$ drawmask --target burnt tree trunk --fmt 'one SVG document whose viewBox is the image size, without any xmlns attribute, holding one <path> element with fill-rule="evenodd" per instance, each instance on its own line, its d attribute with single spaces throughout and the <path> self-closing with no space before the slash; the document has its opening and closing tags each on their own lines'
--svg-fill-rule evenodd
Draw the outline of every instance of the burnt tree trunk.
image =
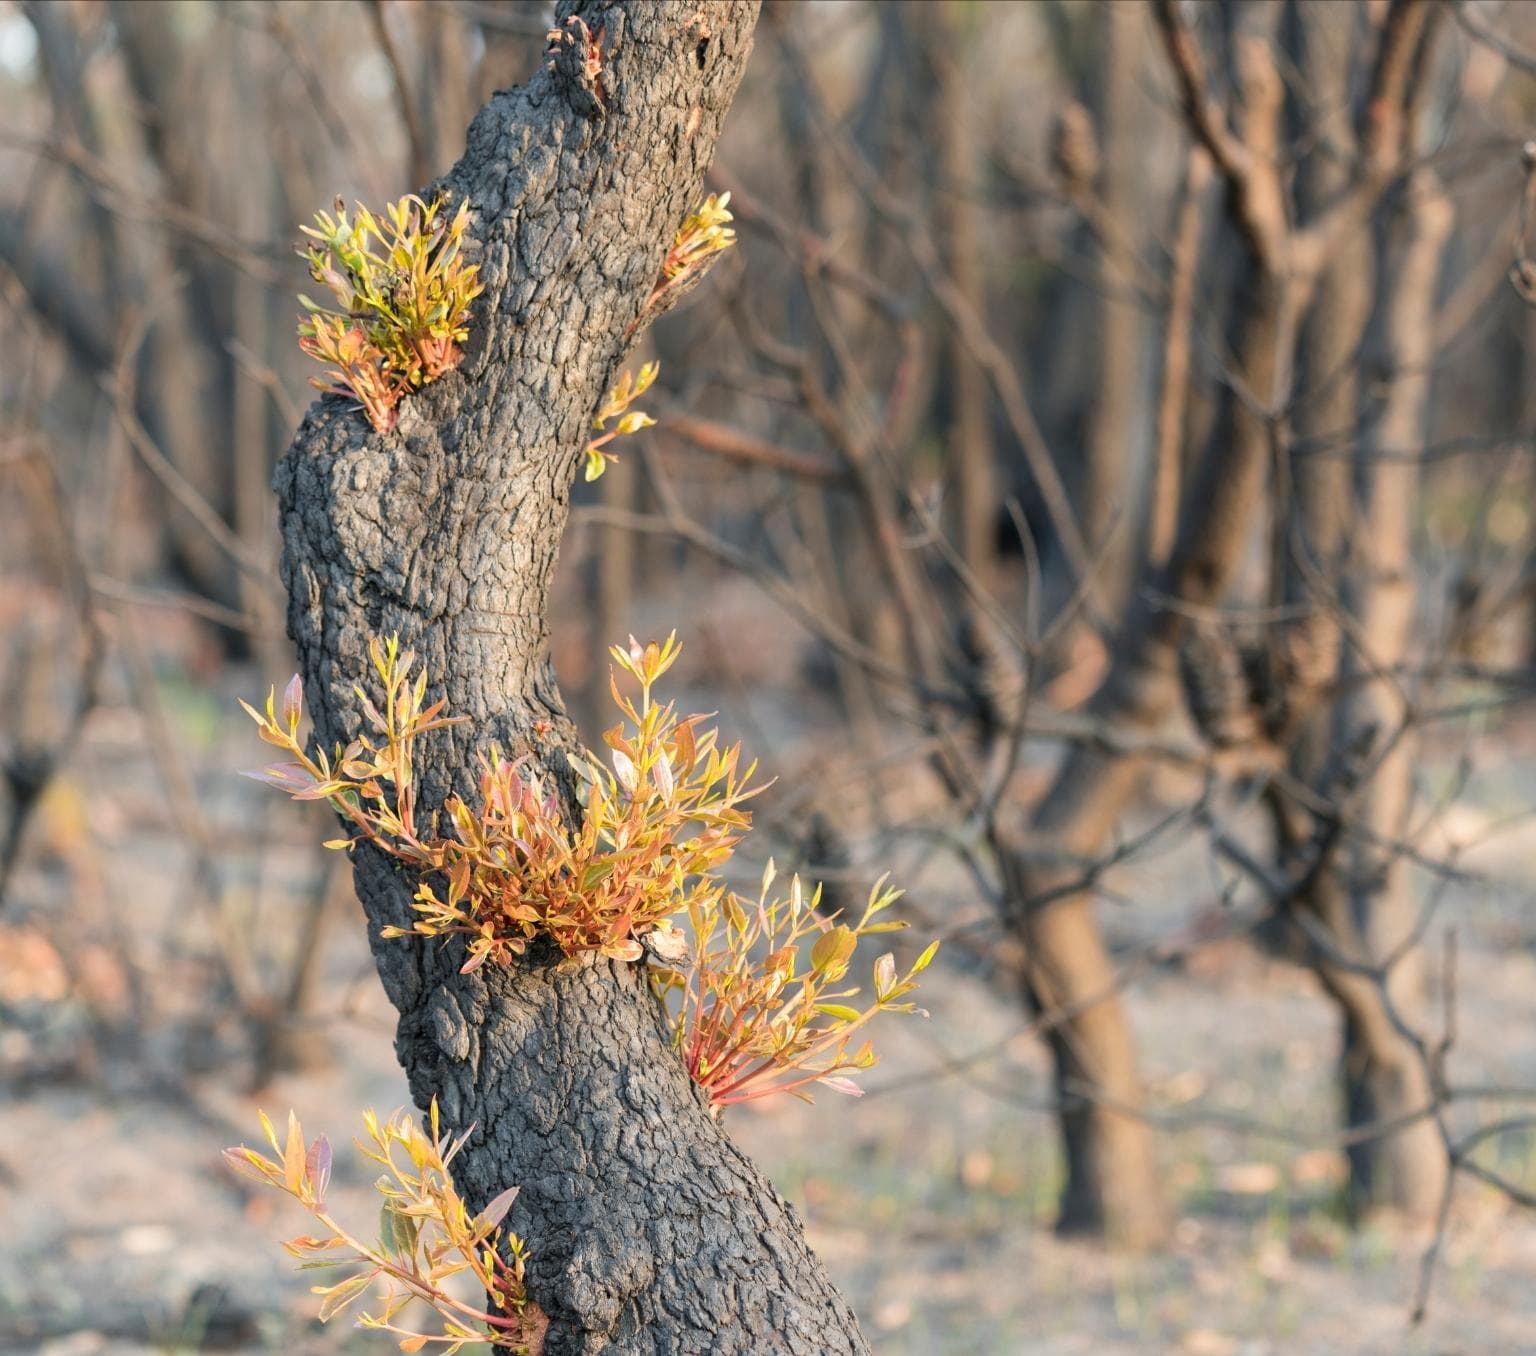
<svg viewBox="0 0 1536 1356">
<path fill-rule="evenodd" d="M 396 431 L 379 437 L 340 399 L 313 405 L 277 472 L 290 620 L 322 745 L 350 738 L 359 724 L 352 687 L 365 668 L 368 637 L 398 631 L 457 712 L 472 721 L 437 733 L 418 763 L 423 804 L 472 791 L 474 756 L 493 742 L 570 784 L 566 753 L 577 745 L 549 661 L 546 613 L 549 587 L 589 421 L 623 360 L 675 229 L 701 196 L 701 180 L 750 50 L 757 6 L 745 0 L 676 4 L 588 0 L 558 7 L 558 24 L 577 13 L 602 40 L 603 72 L 595 82 L 583 73 L 579 45 L 565 48 L 523 88 L 495 94 L 471 124 L 465 156 L 434 188 L 469 198 L 485 283 L 464 365 L 406 402 Z M 643 975 L 631 965 L 543 956 L 462 976 L 459 944 L 379 939 L 381 926 L 406 924 L 413 885 L 374 851 L 359 850 L 355 875 L 381 980 L 399 1013 L 396 1049 L 418 1106 L 436 1096 L 450 1125 L 476 1127 L 454 1173 L 473 1209 L 510 1184 L 522 1187 L 510 1223 L 530 1242 L 529 1293 L 550 1318 L 545 1353 L 865 1353 L 854 1316 L 810 1253 L 795 1215 L 710 1116 L 668 1043 Z"/>
</svg>

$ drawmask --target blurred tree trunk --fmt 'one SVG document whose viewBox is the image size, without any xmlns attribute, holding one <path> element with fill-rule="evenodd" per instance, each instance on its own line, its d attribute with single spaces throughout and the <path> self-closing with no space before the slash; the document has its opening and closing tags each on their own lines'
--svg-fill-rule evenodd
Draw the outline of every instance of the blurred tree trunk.
<svg viewBox="0 0 1536 1356">
<path fill-rule="evenodd" d="M 465 366 L 410 399 L 393 434 L 378 437 L 340 400 L 313 405 L 277 473 L 290 620 L 322 745 L 351 737 L 360 719 L 352 693 L 370 634 L 398 632 L 466 724 L 442 731 L 417 762 L 424 808 L 473 791 L 475 753 L 494 741 L 570 791 L 576 735 L 565 713 L 548 655 L 547 594 L 592 413 L 618 371 L 674 230 L 702 193 L 702 178 L 750 50 L 756 6 L 701 0 L 695 25 L 677 5 L 595 2 L 559 7 L 606 34 L 603 99 L 572 47 L 518 90 L 495 95 L 472 123 L 465 155 L 440 185 L 471 202 L 486 282 Z M 360 850 L 354 867 L 379 974 L 399 1014 L 397 1050 L 419 1107 L 436 1097 L 451 1127 L 477 1126 L 453 1171 L 473 1210 L 510 1184 L 522 1187 L 511 1221 L 530 1242 L 529 1292 L 550 1319 L 546 1353 L 865 1353 L 854 1317 L 809 1251 L 795 1216 L 710 1117 L 670 1045 L 643 972 L 631 964 L 538 957 L 461 974 L 462 947 L 379 938 L 380 926 L 407 921 L 412 887 L 378 854 Z"/>
<path fill-rule="evenodd" d="M 1209 156 L 1202 146 L 1189 147 L 1173 223 L 1171 268 L 1166 320 L 1161 333 L 1160 372 L 1153 463 L 1150 474 L 1149 508 L 1141 531 L 1143 568 L 1159 568 L 1166 564 L 1175 540 L 1188 448 L 1195 440 L 1189 436 L 1195 287 L 1200 262 L 1203 216 L 1207 188 L 1213 175 Z"/>
<path fill-rule="evenodd" d="M 1141 784 L 1147 760 L 1079 743 L 1066 755 L 1021 839 L 998 844 L 1010 881 L 1011 915 L 1026 949 L 1031 999 L 1050 1024 L 1069 1173 L 1059 1222 L 1062 1229 L 1100 1231 L 1130 1246 L 1157 1242 L 1168 1225 L 1163 1188 L 1156 1170 L 1150 1128 L 1137 1116 L 1143 1097 L 1130 1030 L 1112 981 L 1113 968 L 1096 922 L 1084 869 L 1097 856 Z M 1090 704 L 1090 715 L 1114 728 L 1153 731 L 1176 712 L 1182 700 L 1178 656 L 1191 613 L 1219 603 L 1260 516 L 1271 449 L 1269 410 L 1277 407 L 1293 350 L 1298 290 L 1255 228 L 1249 204 L 1229 193 L 1229 210 L 1251 214 L 1238 222 L 1247 261 L 1237 305 L 1232 364 L 1242 390 L 1224 381 L 1208 443 L 1184 493 L 1175 541 L 1166 565 L 1139 580 L 1113 643 L 1108 674 Z M 1262 183 L 1253 189 L 1266 208 L 1283 213 L 1277 160 L 1283 88 L 1266 46 L 1250 42 L 1243 91 L 1244 130 L 1255 148 Z"/>
<path fill-rule="evenodd" d="M 218 290 L 207 285 L 208 259 L 185 247 L 141 248 L 134 228 L 94 197 L 86 211 L 93 246 L 80 257 L 61 257 L 58 241 L 23 238 L 24 219 L 0 229 L 0 257 L 14 270 L 37 311 L 61 334 L 78 366 L 98 381 L 114 376 L 114 337 L 133 307 L 144 307 L 157 323 L 144 338 L 135 371 L 134 408 L 150 437 L 174 466 L 228 518 L 232 502 L 226 443 L 209 432 L 230 427 L 230 409 L 223 399 L 227 383 L 210 380 L 208 356 L 219 362 L 225 330 L 213 319 Z M 195 213 L 202 205 L 188 196 L 195 180 L 187 155 L 171 153 L 174 114 L 160 105 L 176 87 L 177 47 L 164 5 L 114 5 L 110 15 L 140 116 L 115 122 L 93 107 L 84 56 L 95 40 L 85 8 L 29 1 L 23 10 L 38 36 L 42 69 L 56 126 L 98 165 L 110 165 L 117 144 L 140 144 L 154 163 L 168 200 Z M 162 526 L 169 561 L 196 591 L 229 605 L 236 604 L 236 580 L 226 555 L 184 507 L 168 503 Z M 196 301 L 171 291 L 177 275 L 186 275 Z"/>
<path fill-rule="evenodd" d="M 1139 238 L 1144 205 L 1137 160 L 1142 140 L 1134 123 L 1138 76 L 1146 33 L 1145 8 L 1134 0 L 1113 0 L 1099 8 L 1104 33 L 1100 133 L 1102 163 L 1098 195 L 1111 234 L 1101 241 L 1098 255 L 1095 345 L 1098 363 L 1096 391 L 1089 411 L 1081 524 L 1087 548 L 1098 565 L 1099 597 L 1117 606 L 1127 589 L 1140 526 L 1136 519 L 1141 451 L 1149 444 L 1141 394 L 1141 313 L 1133 294 L 1132 253 Z"/>
<path fill-rule="evenodd" d="M 1007 865 L 1012 916 L 1028 953 L 1027 972 L 1034 1004 L 1046 1016 L 1059 1009 L 1071 1014 L 1051 1026 L 1069 1171 L 1059 1224 L 1067 1231 L 1102 1231 L 1126 1245 L 1147 1245 L 1162 1238 L 1167 1222 L 1162 1185 L 1155 1167 L 1150 1128 L 1135 1116 L 1143 1100 L 1130 1029 L 1112 982 L 1114 970 L 1094 917 L 1091 890 L 1069 888 L 1083 867 L 1052 865 L 1035 849 L 1048 844 L 1051 854 L 1086 863 L 1098 854 L 1141 784 L 1147 760 L 1079 744 L 1068 753 L 1035 811 L 1026 839 L 1001 845 Z M 1182 698 L 1177 658 L 1190 609 L 1217 604 L 1259 516 L 1269 449 L 1268 428 L 1261 412 L 1227 388 L 1198 475 L 1186 491 L 1178 537 L 1166 569 L 1151 571 L 1148 589 L 1137 589 L 1112 652 L 1110 671 L 1090 705 L 1090 715 L 1115 728 L 1154 731 L 1178 710 Z M 1281 372 L 1288 299 L 1284 284 L 1255 263 L 1251 272 L 1237 354 L 1245 389 L 1270 395 Z M 1160 594 L 1181 600 L 1183 609 L 1161 604 Z"/>
<path fill-rule="evenodd" d="M 145 375 L 163 433 L 163 452 L 225 522 L 234 525 L 235 493 L 231 441 L 224 431 L 232 428 L 236 376 L 224 345 L 233 328 L 233 307 L 226 266 L 184 239 L 171 235 L 155 254 L 144 289 L 155 305 L 157 323 L 145 342 Z M 173 6 L 113 0 L 110 11 L 134 99 L 143 145 L 160 178 L 164 200 L 194 218 L 214 217 L 205 152 L 192 138 L 185 110 L 187 64 Z M 231 606 L 239 604 L 238 578 L 227 556 L 186 510 L 172 504 L 168 509 L 174 555 L 180 571 L 198 592 Z M 125 240 L 123 257 L 133 257 Z"/>
<path fill-rule="evenodd" d="M 1419 473 L 1413 450 L 1424 444 L 1433 357 L 1433 321 L 1443 250 L 1454 223 L 1454 210 L 1427 167 L 1409 176 L 1403 209 L 1406 237 L 1387 284 L 1381 313 L 1389 375 L 1385 400 L 1360 449 L 1361 531 L 1356 535 L 1357 623 L 1365 655 L 1353 656 L 1344 674 L 1348 696 L 1339 715 L 1344 740 L 1373 727 L 1380 756 L 1360 793 L 1358 816 L 1366 835 L 1354 839 L 1348 861 L 1348 920 L 1334 918 L 1334 935 L 1372 964 L 1388 966 L 1383 989 L 1345 996 L 1344 1086 L 1349 1127 L 1358 1128 L 1425 1110 L 1434 1099 L 1428 1067 L 1404 1026 L 1422 1033 L 1424 1013 L 1424 950 L 1416 936 L 1419 919 L 1403 852 L 1393 845 L 1411 833 L 1413 774 L 1419 748 L 1403 678 L 1387 676 L 1411 658 L 1416 599 L 1413 538 L 1417 521 Z M 1426 1223 L 1436 1218 L 1449 1167 L 1438 1127 L 1427 1115 L 1395 1133 L 1363 1141 L 1350 1149 L 1352 1198 L 1362 1214 L 1387 1209 Z"/>
<path fill-rule="evenodd" d="M 1386 271 L 1380 312 L 1389 376 L 1385 401 L 1363 441 L 1360 434 L 1362 354 L 1378 271 L 1375 233 L 1366 226 L 1342 235 L 1329 256 L 1302 331 L 1284 539 L 1276 542 L 1282 602 L 1310 609 L 1308 643 L 1340 679 L 1341 698 L 1310 713 L 1289 748 L 1290 772 L 1325 799 L 1341 795 L 1339 750 L 1355 748 L 1373 725 L 1378 749 L 1396 739 L 1380 765 L 1373 766 L 1351 814 L 1376 841 L 1397 839 L 1407 828 L 1414 735 L 1396 736 L 1407 706 L 1396 682 L 1370 676 L 1406 660 L 1415 598 L 1411 541 L 1417 512 L 1417 469 L 1412 459 L 1384 462 L 1376 453 L 1408 450 L 1423 443 L 1437 280 L 1450 212 L 1430 177 L 1420 175 L 1409 181 L 1405 224 L 1409 237 Z M 1416 1022 L 1422 994 L 1422 950 L 1412 945 L 1394 966 L 1386 988 L 1314 951 L 1308 957 L 1340 1007 L 1344 1028 L 1343 1093 L 1349 1129 L 1421 1111 L 1432 1101 L 1426 1068 L 1396 1019 Z M 1349 111 L 1359 17 L 1348 7 L 1315 0 L 1296 6 L 1297 61 L 1311 92 L 1319 148 L 1308 159 L 1299 189 L 1304 211 L 1314 213 L 1347 189 L 1358 146 Z M 1321 919 L 1333 947 L 1358 963 L 1378 964 L 1409 941 L 1417 919 L 1401 857 L 1372 846 L 1356 849 L 1344 872 L 1329 870 L 1299 904 Z M 1351 1146 L 1351 1195 L 1362 1214 L 1386 1206 L 1427 1222 L 1438 1209 L 1447 1167 L 1438 1128 L 1426 1117 L 1394 1134 Z M 1282 853 L 1309 848 L 1309 815 L 1281 814 Z M 1369 656 L 1339 660 L 1344 640 L 1339 619 L 1347 607 Z"/>
<path fill-rule="evenodd" d="M 938 224 L 945 265 L 959 294 L 977 315 L 986 314 L 986 293 L 979 225 L 981 211 L 978 142 L 971 120 L 965 113 L 961 54 L 969 31 L 967 6 L 960 0 L 946 0 L 929 23 L 929 59 L 936 78 L 932 112 L 939 144 L 937 184 Z M 969 348 L 951 331 L 947 337 L 949 466 L 954 477 L 956 544 L 963 560 L 984 588 L 992 583 L 996 552 L 996 528 L 1001 502 L 991 433 L 989 380 Z"/>
</svg>

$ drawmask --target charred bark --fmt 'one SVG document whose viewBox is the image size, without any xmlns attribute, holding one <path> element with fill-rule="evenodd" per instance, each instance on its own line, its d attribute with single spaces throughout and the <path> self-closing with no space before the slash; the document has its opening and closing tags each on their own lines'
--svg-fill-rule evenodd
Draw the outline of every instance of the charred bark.
<svg viewBox="0 0 1536 1356">
<path fill-rule="evenodd" d="M 548 591 L 588 422 L 626 353 L 674 231 L 692 206 L 750 50 L 757 5 L 730 0 L 684 5 L 590 1 L 559 6 L 559 24 L 575 13 L 602 39 L 603 71 L 596 82 L 583 73 L 579 47 L 567 47 L 521 89 L 495 94 L 471 124 L 465 156 L 434 188 L 470 200 L 486 289 L 463 367 L 406 401 L 396 431 L 379 437 L 340 400 L 312 406 L 277 473 L 290 619 L 322 744 L 349 738 L 358 725 L 352 686 L 364 668 L 368 636 L 398 631 L 468 724 L 441 731 L 419 761 L 423 804 L 471 790 L 475 755 L 493 742 L 564 780 L 575 741 L 548 656 Z M 808 1249 L 794 1214 L 712 1119 L 667 1042 L 643 975 L 625 964 L 565 962 L 547 954 L 462 976 L 460 946 L 378 938 L 381 926 L 406 922 L 412 886 L 376 854 L 360 851 L 355 871 L 380 977 L 399 1014 L 396 1048 L 419 1106 L 436 1096 L 450 1124 L 475 1127 L 455 1175 L 474 1209 L 512 1183 L 522 1188 L 510 1222 L 530 1242 L 529 1292 L 551 1320 L 544 1351 L 570 1353 L 859 1353 L 867 1350 L 852 1314 Z"/>
</svg>

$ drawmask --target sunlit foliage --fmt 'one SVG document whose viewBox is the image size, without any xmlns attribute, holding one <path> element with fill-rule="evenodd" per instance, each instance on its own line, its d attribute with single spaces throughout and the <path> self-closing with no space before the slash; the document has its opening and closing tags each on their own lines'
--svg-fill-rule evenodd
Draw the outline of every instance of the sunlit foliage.
<svg viewBox="0 0 1536 1356">
<path fill-rule="evenodd" d="M 307 354 L 333 365 L 324 378 L 312 379 L 319 389 L 356 399 L 376 431 L 387 432 L 396 424 L 396 408 L 403 396 L 450 371 L 461 359 L 473 299 L 483 291 L 477 265 L 465 262 L 462 249 L 470 211 L 464 200 L 450 219 L 442 213 L 442 199 L 427 203 L 414 194 L 388 205 L 384 223 L 360 204 L 350 220 L 339 199 L 334 213 L 318 212 L 315 225 L 300 228 L 314 242 L 299 251 L 309 264 L 312 277 L 330 290 L 336 307 L 326 307 L 301 294 L 299 300 L 310 316 L 299 325 L 300 346 Z"/>
<path fill-rule="evenodd" d="M 374 1185 L 383 1198 L 378 1239 L 366 1243 L 330 1215 L 325 1198 L 331 1172 L 331 1147 L 323 1134 L 306 1147 L 298 1118 L 291 1112 L 283 1143 L 264 1112 L 259 1116 L 273 1158 L 243 1145 L 225 1150 L 225 1160 L 240 1174 L 289 1194 L 314 1216 L 324 1232 L 295 1238 L 283 1244 L 305 1270 L 344 1268 L 350 1273 L 337 1281 L 311 1288 L 322 1300 L 318 1316 L 325 1322 L 354 1303 L 372 1286 L 376 1292 L 376 1310 L 359 1315 L 358 1325 L 398 1334 L 404 1353 L 441 1348 L 447 1356 L 477 1342 L 517 1354 L 533 1352 L 546 1321 L 528 1300 L 524 1286 L 525 1248 L 516 1234 L 499 1227 L 518 1195 L 515 1186 L 504 1191 L 473 1217 L 453 1185 L 448 1166 L 467 1140 L 468 1131 L 445 1148 L 435 1098 L 429 1112 L 430 1136 L 408 1115 L 397 1113 L 381 1125 L 371 1110 L 363 1115 L 368 1138 L 354 1142 L 364 1157 L 385 1169 Z M 423 1331 L 398 1321 L 414 1300 L 435 1310 L 441 1322 L 438 1331 Z M 446 1288 L 450 1279 L 466 1275 L 485 1297 L 488 1309 L 458 1299 Z"/>
</svg>

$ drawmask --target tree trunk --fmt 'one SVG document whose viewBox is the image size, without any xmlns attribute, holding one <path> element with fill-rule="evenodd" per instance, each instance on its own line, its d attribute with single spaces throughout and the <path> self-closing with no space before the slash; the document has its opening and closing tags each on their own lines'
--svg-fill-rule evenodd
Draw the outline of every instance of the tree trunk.
<svg viewBox="0 0 1536 1356">
<path fill-rule="evenodd" d="M 1311 715 L 1289 749 L 1292 775 L 1328 799 L 1331 749 L 1350 747 L 1368 723 L 1378 727 L 1378 745 L 1394 735 L 1405 711 L 1401 694 L 1390 682 L 1370 682 L 1373 667 L 1390 668 L 1407 657 L 1414 602 L 1411 549 L 1417 497 L 1417 469 L 1412 461 L 1382 462 L 1372 454 L 1416 447 L 1423 439 L 1437 275 L 1450 210 L 1430 180 L 1421 175 L 1408 189 L 1410 237 L 1386 290 L 1382 319 L 1390 377 L 1385 404 L 1364 443 L 1359 478 L 1342 449 L 1354 444 L 1360 417 L 1361 350 L 1377 271 L 1373 233 L 1367 227 L 1350 231 L 1337 243 L 1319 280 L 1298 350 L 1297 445 L 1290 458 L 1289 532 L 1282 546 L 1284 602 L 1314 607 L 1313 636 L 1318 646 L 1336 652 L 1342 644 L 1333 591 L 1343 586 L 1370 661 L 1353 654 L 1342 666 L 1344 699 Z M 1309 957 L 1341 1012 L 1344 1052 L 1341 1071 L 1346 1122 L 1351 1130 L 1423 1110 L 1432 1100 L 1427 1069 L 1395 1018 L 1414 1022 L 1422 995 L 1422 952 L 1414 947 L 1394 965 L 1385 987 L 1313 950 Z M 1297 9 L 1298 60 L 1319 111 L 1319 152 L 1309 157 L 1300 188 L 1304 208 L 1314 213 L 1346 188 L 1359 143 L 1348 112 L 1359 17 L 1347 8 L 1319 1 Z M 1381 963 L 1410 936 L 1417 919 L 1400 859 L 1373 848 L 1357 850 L 1343 872 L 1329 871 L 1299 904 L 1321 919 L 1333 947 L 1361 964 Z M 1394 1134 L 1350 1146 L 1350 1197 L 1361 1215 L 1386 1207 L 1428 1221 L 1438 1209 L 1447 1166 L 1437 1126 L 1426 1118 Z M 1371 773 L 1357 810 L 1365 831 L 1390 841 L 1406 829 L 1414 740 L 1406 735 Z M 1282 815 L 1282 830 L 1293 849 L 1311 836 L 1307 815 Z M 1350 585 L 1350 550 L 1366 577 Z"/>
<path fill-rule="evenodd" d="M 958 293 L 977 314 L 986 314 L 986 287 L 980 229 L 978 141 L 966 116 L 961 56 L 971 35 L 966 12 L 956 0 L 946 0 L 920 32 L 932 45 L 928 54 L 936 78 L 933 106 L 939 147 L 937 215 L 946 264 Z M 979 362 L 957 334 L 947 338 L 945 359 L 949 378 L 949 456 L 955 483 L 955 541 L 965 564 L 984 588 L 993 586 L 998 516 L 1001 502 L 991 430 L 989 381 Z"/>
<path fill-rule="evenodd" d="M 1358 628 L 1368 655 L 1352 665 L 1351 697 L 1340 716 L 1346 732 L 1375 725 L 1381 747 L 1411 718 L 1400 682 L 1370 675 L 1394 669 L 1410 657 L 1416 598 L 1413 551 L 1419 489 L 1417 460 L 1399 455 L 1423 444 L 1426 434 L 1437 279 L 1455 211 L 1428 168 L 1411 174 L 1405 190 L 1406 239 L 1385 299 L 1382 316 L 1390 376 L 1384 405 L 1362 449 L 1363 530 L 1358 536 L 1359 565 Z M 1392 962 L 1381 987 L 1364 996 L 1383 1013 L 1362 1013 L 1346 1002 L 1344 1076 L 1346 1108 L 1351 1129 L 1424 1110 L 1433 1099 L 1428 1070 L 1415 1044 L 1399 1025 L 1422 1026 L 1424 949 L 1412 942 L 1419 918 L 1402 852 L 1388 847 L 1410 831 L 1413 771 L 1419 742 L 1411 729 L 1382 756 L 1361 794 L 1360 816 L 1369 838 L 1356 844 L 1349 859 L 1349 910 L 1365 957 L 1373 964 Z M 1449 1166 L 1435 1121 L 1424 1117 L 1394 1134 L 1362 1141 L 1350 1149 L 1352 1198 L 1362 1214 L 1386 1209 L 1425 1223 L 1436 1218 Z"/>
<path fill-rule="evenodd" d="M 1125 0 L 1113 0 L 1100 8 L 1104 37 L 1103 82 L 1100 121 L 1103 167 L 1098 188 L 1104 214 L 1115 230 L 1099 244 L 1093 342 L 1098 356 L 1096 388 L 1089 412 L 1081 522 L 1084 539 L 1096 566 L 1102 597 L 1115 606 L 1123 600 L 1136 559 L 1138 468 L 1146 461 L 1141 453 L 1147 444 L 1142 383 L 1142 315 L 1134 296 L 1134 245 L 1141 238 L 1133 225 L 1144 210 L 1145 192 L 1137 162 L 1139 131 L 1135 121 L 1146 29 L 1143 7 Z"/>
<path fill-rule="evenodd" d="M 546 613 L 549 585 L 590 418 L 619 368 L 674 231 L 701 195 L 702 177 L 749 52 L 757 6 L 735 0 L 679 4 L 587 0 L 559 6 L 557 24 L 577 13 L 602 40 L 603 72 L 596 83 L 583 74 L 579 46 L 562 50 L 520 90 L 496 93 L 471 124 L 465 156 L 437 187 L 470 200 L 486 286 L 463 367 L 406 401 L 394 433 L 378 437 L 339 399 L 313 405 L 277 473 L 290 620 L 322 745 L 349 738 L 359 723 L 352 686 L 364 669 L 369 635 L 399 632 L 467 724 L 438 732 L 418 762 L 423 802 L 473 792 L 475 754 L 494 742 L 568 783 L 567 752 L 576 746 L 548 657 Z M 462 946 L 379 938 L 382 925 L 407 923 L 412 886 L 376 852 L 359 850 L 355 874 L 381 979 L 399 1014 L 396 1047 L 418 1106 L 435 1096 L 452 1127 L 476 1126 L 454 1172 L 473 1209 L 510 1184 L 522 1187 L 510 1223 L 530 1241 L 529 1293 L 549 1317 L 548 1353 L 865 1353 L 855 1319 L 808 1249 L 794 1213 L 727 1138 L 670 1048 L 642 972 L 612 961 L 562 962 L 548 954 L 462 976 Z"/>
<path fill-rule="evenodd" d="M 1151 1246 L 1165 1233 L 1167 1216 L 1148 1125 L 1134 1118 L 1143 1096 L 1123 1006 L 1109 984 L 1112 970 L 1087 890 L 1059 893 L 1074 871 L 1042 866 L 1022 841 L 997 845 L 1006 865 L 1012 921 L 1028 952 L 1027 975 L 1033 1005 L 1048 1018 L 1059 1086 L 1074 1092 L 1063 1104 L 1061 1125 L 1069 1172 L 1057 1227 L 1067 1232 L 1101 1232 L 1127 1246 Z M 1257 520 L 1270 445 L 1268 428 L 1260 412 L 1228 388 L 1198 471 L 1185 496 L 1179 532 L 1167 567 L 1151 574 L 1152 589 L 1137 589 L 1112 653 L 1110 670 L 1091 705 L 1092 715 L 1114 726 L 1154 730 L 1179 706 L 1178 651 L 1189 612 L 1161 605 L 1163 593 L 1199 608 L 1217 603 Z M 1027 838 L 1080 860 L 1097 855 L 1140 784 L 1146 760 L 1078 744 L 1069 752 L 1035 812 Z M 1247 389 L 1271 397 L 1290 341 L 1292 295 L 1285 284 L 1255 260 L 1240 307 L 1244 318 L 1237 337 L 1239 368 Z M 1071 1014 L 1058 1021 L 1048 1016 L 1056 1008 Z"/>
</svg>

